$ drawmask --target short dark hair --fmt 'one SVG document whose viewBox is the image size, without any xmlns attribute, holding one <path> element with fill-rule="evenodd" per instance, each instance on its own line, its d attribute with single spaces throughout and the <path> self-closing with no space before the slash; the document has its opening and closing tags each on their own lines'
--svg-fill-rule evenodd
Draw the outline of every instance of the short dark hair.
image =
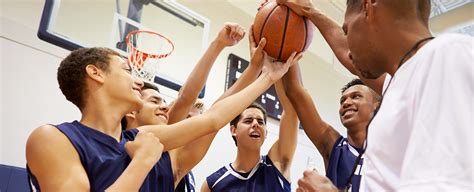
<svg viewBox="0 0 474 192">
<path fill-rule="evenodd" d="M 341 93 L 343 93 L 348 89 L 353 86 L 358 85 L 362 85 L 366 86 L 365 85 L 361 80 L 356 78 L 356 79 L 351 80 L 350 82 L 345 85 L 344 86 L 341 90 Z"/>
<path fill-rule="evenodd" d="M 380 102 L 381 100 L 381 96 L 374 91 L 374 90 L 369 87 L 361 80 L 357 78 L 350 81 L 350 82 L 345 85 L 344 86 L 341 90 L 341 93 L 343 93 L 348 89 L 353 86 L 358 85 L 362 85 L 367 86 L 370 90 L 372 94 L 374 99 L 376 99 L 376 101 Z"/>
<path fill-rule="evenodd" d="M 410 15 L 408 14 L 403 14 L 407 11 L 411 11 L 410 7 L 415 6 L 415 10 L 417 11 L 418 18 L 423 21 L 427 23 L 428 22 L 431 11 L 431 0 L 395 0 L 397 1 L 391 0 L 386 0 L 385 3 L 390 3 L 389 6 L 395 9 L 393 10 L 397 12 L 399 16 L 401 16 Z M 362 0 L 347 0 L 346 3 L 347 9 L 352 9 L 357 8 L 362 9 Z"/>
<path fill-rule="evenodd" d="M 81 110 L 85 107 L 84 95 L 88 92 L 85 85 L 86 69 L 86 65 L 93 65 L 103 70 L 108 71 L 109 67 L 109 62 L 112 55 L 120 56 L 120 54 L 112 49 L 101 47 L 94 47 L 92 48 L 81 48 L 73 51 L 61 62 L 57 72 L 57 78 L 59 85 L 60 89 L 67 99 L 75 105 Z"/>
<path fill-rule="evenodd" d="M 151 89 L 157 91 L 159 94 L 160 92 L 159 88 L 155 85 L 151 83 L 144 81 L 144 84 L 142 88 L 140 89 L 142 90 Z"/>
<path fill-rule="evenodd" d="M 347 10 L 348 9 L 357 8 L 357 7 L 361 8 L 362 7 L 361 4 L 361 0 L 347 0 L 346 3 Z"/>
<path fill-rule="evenodd" d="M 245 109 L 254 108 L 258 109 L 263 113 L 264 119 L 264 121 L 266 125 L 267 119 L 267 113 L 265 109 L 259 104 L 254 102 Z M 237 124 L 239 121 L 243 112 L 243 110 L 239 115 L 234 118 L 230 123 L 230 126 L 234 126 L 237 127 Z M 232 137 L 234 141 L 236 146 L 237 146 L 237 141 L 235 136 L 232 136 Z"/>
</svg>

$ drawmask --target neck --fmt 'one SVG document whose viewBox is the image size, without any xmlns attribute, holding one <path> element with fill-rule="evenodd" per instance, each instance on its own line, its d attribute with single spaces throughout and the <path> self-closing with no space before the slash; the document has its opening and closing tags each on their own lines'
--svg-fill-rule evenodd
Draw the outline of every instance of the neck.
<svg viewBox="0 0 474 192">
<path fill-rule="evenodd" d="M 398 69 L 400 65 L 400 60 L 403 58 L 402 64 L 415 55 L 418 49 L 422 47 L 427 41 L 419 45 L 418 48 L 413 51 L 407 55 L 406 54 L 413 48 L 416 43 L 425 38 L 433 36 L 431 34 L 424 24 L 414 21 L 413 22 L 400 24 L 399 26 L 392 26 L 387 37 L 391 37 L 385 42 L 391 46 L 385 50 L 390 51 L 388 58 L 387 66 L 385 68 L 385 72 L 386 72 L 393 76 Z M 396 28 L 398 30 L 392 30 Z M 404 59 L 403 57 L 406 55 Z"/>
<path fill-rule="evenodd" d="M 348 137 L 348 141 L 351 145 L 356 147 L 360 149 L 363 148 L 363 144 L 366 137 L 366 131 L 365 127 L 360 127 L 352 131 L 350 130 L 349 129 L 347 133 Z"/>
<path fill-rule="evenodd" d="M 135 120 L 137 119 L 127 119 L 127 123 L 126 130 L 128 130 L 139 127 L 139 125 L 137 121 Z"/>
<path fill-rule="evenodd" d="M 260 150 L 244 150 L 240 148 L 238 148 L 237 156 L 236 160 L 232 163 L 232 166 L 236 171 L 241 172 L 248 172 L 253 169 L 258 162 L 259 162 L 260 158 Z"/>
<path fill-rule="evenodd" d="M 114 138 L 118 141 L 120 141 L 121 133 L 121 127 L 120 123 L 122 118 L 128 111 L 130 107 L 124 104 L 124 102 L 113 102 L 109 100 L 107 96 L 101 97 L 96 97 L 92 96 L 86 99 L 86 107 L 82 111 L 82 117 L 80 121 L 83 124 L 93 129 L 95 129 Z"/>
</svg>

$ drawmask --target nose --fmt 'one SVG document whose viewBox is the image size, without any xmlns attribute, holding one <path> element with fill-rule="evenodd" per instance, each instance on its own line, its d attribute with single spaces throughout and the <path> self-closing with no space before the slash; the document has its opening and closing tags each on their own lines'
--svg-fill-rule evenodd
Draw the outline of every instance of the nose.
<svg viewBox="0 0 474 192">
<path fill-rule="evenodd" d="M 259 123 L 257 119 L 253 119 L 252 122 L 252 127 L 258 127 L 259 125 Z"/>
<path fill-rule="evenodd" d="M 342 108 L 346 108 L 352 105 L 353 103 L 351 98 L 349 97 L 345 99 L 342 104 Z"/>
<path fill-rule="evenodd" d="M 169 108 L 167 104 L 166 103 L 162 103 L 159 107 L 160 110 L 166 113 L 169 111 Z"/>
<path fill-rule="evenodd" d="M 350 51 L 348 53 L 348 57 L 352 62 L 353 58 L 353 57 Z"/>
<path fill-rule="evenodd" d="M 141 90 L 143 88 L 144 84 L 143 80 L 138 77 L 134 76 L 133 75 L 134 82 Z"/>
</svg>

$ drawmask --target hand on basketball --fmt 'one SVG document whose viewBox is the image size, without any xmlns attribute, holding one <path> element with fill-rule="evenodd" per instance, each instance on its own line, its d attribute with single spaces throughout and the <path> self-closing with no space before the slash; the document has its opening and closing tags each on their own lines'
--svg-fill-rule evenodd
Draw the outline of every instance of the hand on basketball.
<svg viewBox="0 0 474 192">
<path fill-rule="evenodd" d="M 245 35 L 245 30 L 239 25 L 235 23 L 226 23 L 219 33 L 216 39 L 219 43 L 219 44 L 227 47 L 228 46 L 232 46 L 238 43 Z"/>
<path fill-rule="evenodd" d="M 264 62 L 263 60 L 264 65 L 261 73 L 265 73 L 269 75 L 270 79 L 274 82 L 278 81 L 288 70 L 291 66 L 298 62 L 302 57 L 302 53 L 295 54 L 297 52 L 293 52 L 290 56 L 285 63 L 283 63 L 279 61 L 277 61 L 269 56 L 268 56 L 266 52 L 264 52 Z"/>
<path fill-rule="evenodd" d="M 299 15 L 308 17 L 311 12 L 317 10 L 313 5 L 311 0 L 276 0 L 276 1 L 278 4 L 282 4 L 287 6 L 297 14 Z"/>
<path fill-rule="evenodd" d="M 256 44 L 252 31 L 252 27 L 254 26 L 251 26 L 249 34 L 249 45 L 251 60 L 250 64 L 253 65 L 262 66 L 263 62 L 264 54 L 263 48 L 265 47 L 266 43 L 266 39 L 264 38 L 262 38 L 258 44 L 259 45 Z"/>
<path fill-rule="evenodd" d="M 156 137 L 151 133 L 143 132 L 139 132 L 135 138 L 135 139 L 136 140 L 127 142 L 124 147 L 130 158 L 135 159 L 133 158 L 138 158 L 146 163 L 154 164 L 160 159 L 162 151 L 163 151 L 163 146 L 160 142 L 158 138 Z"/>
<path fill-rule="evenodd" d="M 295 192 L 338 192 L 338 190 L 327 177 L 324 176 L 319 174 L 316 170 L 305 170 L 303 174 L 303 178 L 298 179 L 298 187 Z"/>
</svg>

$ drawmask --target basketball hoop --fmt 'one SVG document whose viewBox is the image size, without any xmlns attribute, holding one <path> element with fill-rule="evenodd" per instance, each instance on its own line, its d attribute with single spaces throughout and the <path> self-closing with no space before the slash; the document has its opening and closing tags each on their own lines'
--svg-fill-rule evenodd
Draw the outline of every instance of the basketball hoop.
<svg viewBox="0 0 474 192">
<path fill-rule="evenodd" d="M 150 82 L 154 82 L 154 78 L 158 71 L 158 66 L 159 60 L 168 56 L 172 53 L 174 49 L 174 45 L 171 40 L 153 31 L 135 30 L 127 34 L 126 39 L 127 46 L 128 60 L 133 69 L 135 75 L 141 78 Z"/>
</svg>

